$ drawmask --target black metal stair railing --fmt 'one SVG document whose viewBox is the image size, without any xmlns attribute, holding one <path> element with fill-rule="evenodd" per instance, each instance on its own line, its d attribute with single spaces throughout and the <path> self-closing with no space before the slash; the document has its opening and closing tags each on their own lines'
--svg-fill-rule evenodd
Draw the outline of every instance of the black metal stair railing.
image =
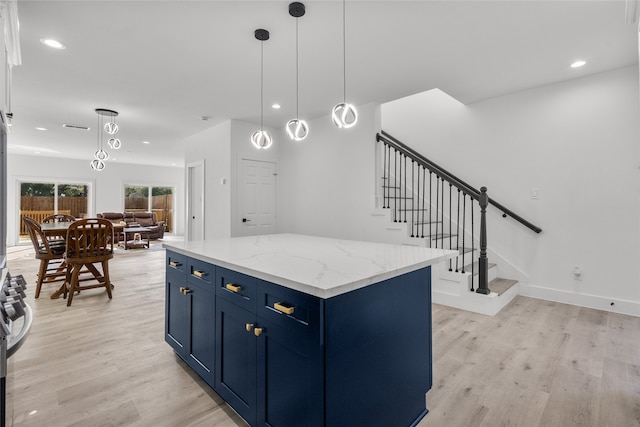
<svg viewBox="0 0 640 427">
<path fill-rule="evenodd" d="M 384 209 L 392 209 L 391 220 L 408 224 L 411 237 L 426 239 L 429 247 L 450 249 L 459 251 L 459 256 L 449 262 L 449 271 L 465 273 L 469 268 L 471 275 L 471 291 L 474 291 L 474 283 L 477 263 L 478 274 L 478 281 L 475 292 L 489 295 L 488 276 L 486 210 L 489 204 L 495 206 L 503 212 L 503 217 L 510 216 L 537 233 L 543 230 L 488 197 L 486 187 L 482 187 L 479 191 L 382 130 L 377 136 L 377 141 L 383 143 L 381 158 L 382 168 L 382 204 Z M 477 241 L 479 245 L 479 254 L 477 262 L 474 259 Z M 480 228 L 476 228 L 476 216 L 480 217 Z"/>
</svg>

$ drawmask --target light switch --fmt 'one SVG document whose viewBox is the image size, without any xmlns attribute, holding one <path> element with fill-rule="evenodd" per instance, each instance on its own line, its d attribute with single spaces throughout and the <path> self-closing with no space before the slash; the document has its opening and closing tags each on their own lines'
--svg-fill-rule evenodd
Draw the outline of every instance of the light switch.
<svg viewBox="0 0 640 427">
<path fill-rule="evenodd" d="M 226 183 L 226 178 L 221 178 L 220 183 L 221 185 L 225 185 Z"/>
</svg>

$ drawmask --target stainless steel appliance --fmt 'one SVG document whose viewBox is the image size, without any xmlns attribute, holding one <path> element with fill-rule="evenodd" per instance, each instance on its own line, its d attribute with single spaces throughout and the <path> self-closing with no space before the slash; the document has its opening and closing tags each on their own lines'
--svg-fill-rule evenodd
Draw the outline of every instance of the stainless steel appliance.
<svg viewBox="0 0 640 427">
<path fill-rule="evenodd" d="M 24 300 L 25 296 L 26 282 L 21 275 L 12 277 L 5 265 L 5 256 L 0 262 L 1 269 L 0 308 L 0 413 L 0 426 L 5 427 L 8 413 L 6 405 L 7 383 L 7 361 L 22 345 L 26 339 L 30 330 L 32 322 L 32 310 Z"/>
</svg>

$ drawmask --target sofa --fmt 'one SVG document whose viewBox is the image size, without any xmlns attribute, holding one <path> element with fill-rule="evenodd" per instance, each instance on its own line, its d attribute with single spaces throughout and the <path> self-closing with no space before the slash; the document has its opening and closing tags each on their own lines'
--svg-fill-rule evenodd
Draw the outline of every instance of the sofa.
<svg viewBox="0 0 640 427">
<path fill-rule="evenodd" d="M 135 223 L 142 227 L 150 228 L 149 239 L 154 240 L 164 238 L 165 225 L 164 221 L 157 221 L 157 217 L 155 212 L 103 212 L 105 213 L 98 214 L 97 217 L 106 219 L 114 223 L 119 223 L 123 221 L 128 224 Z"/>
</svg>

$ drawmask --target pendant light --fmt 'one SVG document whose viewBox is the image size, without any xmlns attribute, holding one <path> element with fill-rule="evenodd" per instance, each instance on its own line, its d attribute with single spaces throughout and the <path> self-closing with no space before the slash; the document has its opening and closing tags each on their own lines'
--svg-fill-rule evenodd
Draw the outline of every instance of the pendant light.
<svg viewBox="0 0 640 427">
<path fill-rule="evenodd" d="M 305 15 L 305 5 L 299 2 L 292 2 L 289 6 L 289 14 L 296 19 L 296 118 L 289 121 L 286 126 L 286 132 L 291 139 L 295 141 L 303 141 L 308 135 L 308 124 L 303 120 L 299 120 L 299 81 L 298 76 L 299 72 L 298 59 L 298 18 Z"/>
<path fill-rule="evenodd" d="M 342 13 L 343 21 L 343 102 L 336 105 L 332 111 L 332 122 L 339 128 L 349 128 L 355 125 L 357 121 L 357 112 L 356 107 L 346 101 L 346 35 L 345 12 L 345 0 L 343 0 L 343 9 Z"/>
<path fill-rule="evenodd" d="M 260 112 L 261 118 L 260 129 L 254 132 L 251 137 L 251 141 L 256 148 L 261 149 L 267 149 L 273 144 L 273 140 L 270 134 L 264 129 L 263 122 L 263 70 L 264 66 L 263 62 L 263 49 L 264 41 L 269 40 L 269 31 L 264 29 L 256 29 L 254 33 L 256 39 L 261 41 L 261 64 L 260 97 Z"/>
<path fill-rule="evenodd" d="M 111 135 L 115 135 L 118 131 L 118 126 L 115 122 L 115 117 L 118 116 L 118 112 L 108 109 L 99 108 L 94 110 L 98 116 L 97 139 L 97 149 L 94 154 L 94 158 L 90 164 L 91 168 L 98 171 L 102 171 L 106 166 L 105 162 L 109 159 L 109 153 L 103 149 L 103 131 Z M 119 149 L 121 146 L 121 141 L 117 138 L 113 137 L 108 140 L 109 147 L 113 149 Z M 104 117 L 109 117 L 109 121 L 103 125 Z"/>
</svg>

